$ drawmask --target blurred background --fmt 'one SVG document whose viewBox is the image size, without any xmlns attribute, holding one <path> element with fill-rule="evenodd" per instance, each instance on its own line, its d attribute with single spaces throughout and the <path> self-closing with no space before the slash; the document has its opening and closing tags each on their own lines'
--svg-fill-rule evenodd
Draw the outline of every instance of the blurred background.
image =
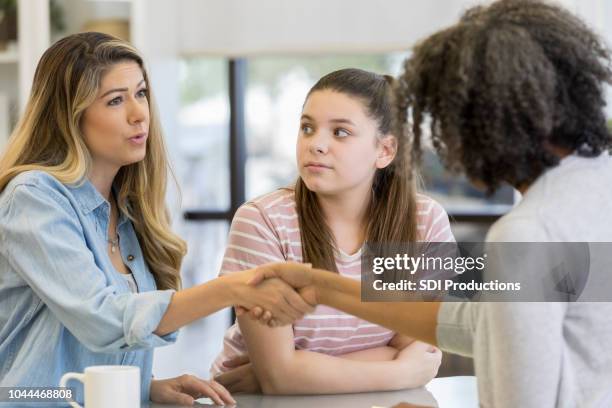
<svg viewBox="0 0 612 408">
<path fill-rule="evenodd" d="M 38 59 L 48 46 L 65 35 L 82 31 L 103 31 L 132 42 L 145 56 L 180 191 L 172 188 L 169 197 L 176 231 L 188 241 L 189 251 L 182 272 L 185 288 L 212 279 L 218 274 L 232 214 L 244 201 L 294 182 L 296 173 L 294 148 L 298 131 L 300 111 L 307 91 L 321 76 L 339 68 L 356 67 L 396 76 L 415 41 L 455 21 L 468 6 L 485 3 L 466 0 L 430 0 L 426 2 L 395 0 L 0 0 L 0 149 L 5 144 L 26 101 Z M 425 192 L 443 204 L 450 216 L 457 241 L 483 241 L 487 227 L 520 199 L 510 187 L 503 188 L 490 198 L 469 186 L 465 179 L 447 173 L 431 150 L 426 154 L 422 171 Z M 208 378 L 209 366 L 221 348 L 223 334 L 232 319 L 229 308 L 183 329 L 176 345 L 156 350 L 154 372 L 157 377 L 174 376 L 189 372 Z M 603 0 L 564 0 L 559 2 L 580 15 L 605 38 L 612 39 L 612 28 L 604 22 L 612 20 L 612 2 Z M 446 355 L 439 376 L 473 373 L 470 360 Z"/>
</svg>

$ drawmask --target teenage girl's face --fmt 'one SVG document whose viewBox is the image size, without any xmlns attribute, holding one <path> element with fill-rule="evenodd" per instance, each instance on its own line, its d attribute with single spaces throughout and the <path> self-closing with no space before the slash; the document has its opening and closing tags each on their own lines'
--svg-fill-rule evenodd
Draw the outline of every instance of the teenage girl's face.
<svg viewBox="0 0 612 408">
<path fill-rule="evenodd" d="M 303 108 L 296 151 L 299 173 L 308 188 L 316 193 L 326 195 L 335 195 L 357 190 L 370 191 L 376 169 L 386 167 L 392 160 L 395 153 L 393 136 L 379 135 L 378 122 L 367 115 L 366 107 L 360 99 L 346 94 L 330 90 L 320 90 L 312 93 L 308 98 Z"/>
<path fill-rule="evenodd" d="M 106 171 L 115 172 L 121 167 L 143 160 L 146 153 L 146 145 L 149 128 L 149 108 L 146 85 L 141 68 L 136 62 L 127 61 L 114 64 L 102 78 L 98 94 L 94 102 L 85 110 L 82 121 L 82 130 L 85 142 L 91 154 L 94 168 L 98 171 Z"/>
</svg>

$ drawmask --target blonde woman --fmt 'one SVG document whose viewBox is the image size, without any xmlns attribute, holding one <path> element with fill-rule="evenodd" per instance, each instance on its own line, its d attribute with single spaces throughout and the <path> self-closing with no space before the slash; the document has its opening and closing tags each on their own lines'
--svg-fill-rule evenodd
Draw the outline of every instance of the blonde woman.
<svg viewBox="0 0 612 408">
<path fill-rule="evenodd" d="M 235 402 L 220 384 L 187 375 L 167 380 L 151 380 L 152 348 L 172 343 L 180 326 L 234 304 L 249 309 L 256 305 L 267 306 L 286 323 L 310 311 L 310 306 L 281 281 L 251 289 L 246 283 L 255 271 L 249 270 L 181 291 L 179 269 L 187 247 L 171 230 L 164 200 L 168 168 L 161 130 L 142 59 L 130 45 L 102 33 L 83 33 L 64 38 L 49 48 L 40 60 L 26 109 L 0 161 L 0 386 L 56 386 L 64 372 L 81 371 L 89 365 L 133 365 L 141 367 L 143 400 L 188 404 L 205 395 L 219 404 Z M 77 390 L 77 400 L 82 400 L 82 393 Z"/>
</svg>

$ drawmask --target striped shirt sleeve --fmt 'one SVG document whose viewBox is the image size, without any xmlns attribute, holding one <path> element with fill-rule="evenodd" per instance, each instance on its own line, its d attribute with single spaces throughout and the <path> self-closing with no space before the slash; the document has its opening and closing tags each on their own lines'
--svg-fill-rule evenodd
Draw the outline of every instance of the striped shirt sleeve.
<svg viewBox="0 0 612 408">
<path fill-rule="evenodd" d="M 222 264 L 220 275 L 252 268 L 262 264 L 273 262 L 282 262 L 286 260 L 278 237 L 272 228 L 269 221 L 257 206 L 251 203 L 246 203 L 238 209 L 233 219 L 229 233 L 228 242 Z"/>
<path fill-rule="evenodd" d="M 448 215 L 442 206 L 434 200 L 430 200 L 428 206 L 430 207 L 423 211 L 428 211 L 427 218 L 426 216 L 425 235 L 422 241 L 429 242 L 456 242 L 452 232 L 448 216 Z"/>
</svg>

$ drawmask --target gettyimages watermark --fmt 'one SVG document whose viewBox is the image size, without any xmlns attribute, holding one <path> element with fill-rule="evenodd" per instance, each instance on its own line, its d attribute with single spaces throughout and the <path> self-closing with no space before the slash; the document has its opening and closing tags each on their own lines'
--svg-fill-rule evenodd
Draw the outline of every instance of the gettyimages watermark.
<svg viewBox="0 0 612 408">
<path fill-rule="evenodd" d="M 562 242 L 541 242 L 483 243 L 475 242 L 453 243 L 419 243 L 404 244 L 367 244 L 362 252 L 361 265 L 362 301 L 438 301 L 511 302 L 612 302 L 612 242 Z"/>
</svg>

